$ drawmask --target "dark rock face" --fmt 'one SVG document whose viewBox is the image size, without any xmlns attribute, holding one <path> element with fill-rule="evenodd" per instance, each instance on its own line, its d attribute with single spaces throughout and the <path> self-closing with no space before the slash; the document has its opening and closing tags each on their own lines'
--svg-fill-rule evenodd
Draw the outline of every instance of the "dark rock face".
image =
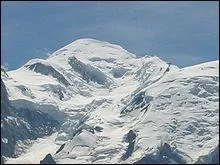
<svg viewBox="0 0 220 165">
<path fill-rule="evenodd" d="M 185 164 L 186 162 L 181 156 L 172 150 L 169 144 L 165 143 L 159 148 L 158 154 L 157 152 L 156 156 L 152 155 L 146 155 L 141 159 L 133 163 L 136 164 L 171 164 L 175 163 L 180 164 Z"/>
<path fill-rule="evenodd" d="M 53 158 L 51 154 L 49 152 L 49 155 L 48 153 L 44 159 L 40 161 L 40 164 L 56 164 L 56 163 Z"/>
<path fill-rule="evenodd" d="M 133 130 L 130 130 L 128 133 L 127 135 L 126 133 L 125 140 L 128 144 L 129 142 L 129 144 L 125 153 L 123 154 L 121 159 L 124 160 L 125 160 L 132 155 L 134 148 L 135 140 L 136 136 L 137 136 Z"/>
<path fill-rule="evenodd" d="M 62 144 L 60 148 L 57 150 L 55 154 L 56 154 L 63 150 L 63 149 L 65 145 L 65 144 L 66 143 Z"/>
<path fill-rule="evenodd" d="M 85 64 L 80 61 L 75 57 L 70 57 L 72 58 L 69 58 L 68 62 L 70 65 L 74 70 L 75 71 L 82 75 L 82 78 L 88 82 L 90 81 L 97 82 L 99 84 L 101 84 L 106 86 L 110 85 L 107 83 L 109 83 L 105 74 L 100 71 L 99 69 L 92 66 L 88 64 Z"/>
<path fill-rule="evenodd" d="M 123 76 L 128 70 L 129 72 L 129 69 L 121 68 L 113 68 L 115 69 L 111 69 L 113 70 L 111 71 L 113 75 L 115 78 L 119 78 Z"/>
<path fill-rule="evenodd" d="M 16 157 L 15 152 L 15 146 L 17 141 L 19 140 L 36 139 L 43 136 L 52 134 L 55 130 L 55 129 L 59 127 L 59 122 L 47 114 L 44 113 L 36 110 L 22 109 L 23 108 L 17 109 L 11 106 L 9 99 L 8 101 L 7 92 L 4 84 L 2 80 L 1 82 L 1 126 L 2 124 L 1 131 L 1 156 L 12 157 Z"/>
<path fill-rule="evenodd" d="M 133 101 L 132 99 L 133 104 L 137 104 L 136 105 L 140 104 L 143 100 L 145 96 L 145 92 L 142 92 L 138 93 L 138 94 L 134 96 Z"/>
<path fill-rule="evenodd" d="M 58 95 L 60 100 L 63 100 L 64 98 L 64 94 L 63 94 L 61 89 L 59 89 L 53 93 L 59 94 Z"/>
<path fill-rule="evenodd" d="M 149 104 L 153 99 L 153 97 L 151 96 L 146 95 L 145 92 L 140 92 L 134 96 L 129 104 L 123 108 L 122 107 L 121 114 L 123 114 L 128 113 L 138 108 L 142 108 L 142 107 L 149 105 Z M 145 111 L 147 108 L 145 107 Z"/>
<path fill-rule="evenodd" d="M 4 104 L 4 106 L 9 105 L 9 102 L 6 88 L 4 83 L 1 78 L 1 104 Z"/>
<path fill-rule="evenodd" d="M 36 111 L 32 111 L 27 109 L 13 109 L 8 108 L 7 110 L 11 110 L 9 111 L 12 112 L 10 116 L 6 116 L 5 118 L 1 118 L 3 126 L 1 129 L 1 138 L 7 138 L 9 142 L 5 143 L 1 140 L 1 153 L 5 156 L 14 157 L 14 150 L 15 145 L 18 140 L 35 139 L 36 139 L 45 135 L 49 135 L 53 133 L 55 129 L 59 126 L 58 122 L 48 115 L 44 113 Z M 4 107 L 5 110 L 8 107 Z M 10 118 L 10 120 L 7 119 Z"/>
<path fill-rule="evenodd" d="M 26 67 L 27 67 L 31 70 L 35 71 L 36 73 L 40 73 L 44 75 L 50 75 L 57 79 L 58 81 L 62 83 L 66 86 L 70 85 L 70 83 L 66 80 L 64 76 L 51 66 L 48 66 L 43 64 L 39 62 L 35 63 L 31 65 L 26 65 Z"/>
<path fill-rule="evenodd" d="M 207 155 L 200 157 L 198 160 L 195 164 L 219 164 L 219 144 L 214 150 Z"/>
<path fill-rule="evenodd" d="M 171 163 L 173 161 L 174 161 L 181 164 L 185 164 L 186 163 L 184 159 L 183 161 L 183 158 L 179 155 L 173 151 L 172 150 L 169 144 L 165 143 L 164 144 L 159 154 L 159 158 L 163 160 L 163 157 L 165 161 L 166 159 L 166 161 Z M 172 161 L 170 162 L 171 159 Z"/>
<path fill-rule="evenodd" d="M 137 135 L 136 134 L 133 130 L 131 130 L 126 134 L 125 138 L 125 141 L 129 143 L 134 141 Z"/>
<path fill-rule="evenodd" d="M 99 132 L 102 132 L 103 128 L 99 126 L 95 126 L 94 129 L 95 130 Z"/>
<path fill-rule="evenodd" d="M 218 146 L 214 151 L 212 155 L 211 161 L 207 163 L 212 164 L 219 164 L 219 144 Z"/>
</svg>

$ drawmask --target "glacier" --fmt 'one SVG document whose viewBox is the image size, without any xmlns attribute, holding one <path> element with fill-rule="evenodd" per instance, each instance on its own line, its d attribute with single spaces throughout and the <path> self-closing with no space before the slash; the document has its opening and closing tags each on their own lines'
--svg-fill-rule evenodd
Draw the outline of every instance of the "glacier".
<svg viewBox="0 0 220 165">
<path fill-rule="evenodd" d="M 174 65 L 161 59 L 157 56 L 147 56 L 139 57 L 127 51 L 120 46 L 106 42 L 88 38 L 77 40 L 56 51 L 46 59 L 32 59 L 16 70 L 1 73 L 2 86 L 8 99 L 2 98 L 17 114 L 24 113 L 18 109 L 26 109 L 30 114 L 38 113 L 42 114 L 42 120 L 46 120 L 41 130 L 34 138 L 27 136 L 31 143 L 27 145 L 19 138 L 17 142 L 24 148 L 23 152 L 19 152 L 15 149 L 13 154 L 3 154 L 4 163 L 38 163 L 47 161 L 54 161 L 58 164 L 69 163 L 113 163 L 122 164 L 127 163 L 131 164 L 150 163 L 180 164 L 199 163 L 219 163 L 219 64 L 218 60 L 183 68 Z M 17 115 L 14 120 L 21 122 L 25 121 L 25 127 L 29 126 L 31 131 L 35 131 L 35 125 L 24 117 L 22 121 Z M 2 134 L 2 142 L 8 149 L 7 143 L 12 137 Z M 6 113 L 2 119 L 8 124 L 11 116 Z M 23 130 L 19 126 L 17 130 Z M 51 121 L 54 125 L 46 122 Z"/>
</svg>

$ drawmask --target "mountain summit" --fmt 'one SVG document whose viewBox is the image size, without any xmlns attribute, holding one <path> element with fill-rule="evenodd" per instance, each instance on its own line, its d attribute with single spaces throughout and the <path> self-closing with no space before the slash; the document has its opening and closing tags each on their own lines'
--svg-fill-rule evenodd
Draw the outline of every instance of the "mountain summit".
<svg viewBox="0 0 220 165">
<path fill-rule="evenodd" d="M 156 56 L 146 56 L 140 58 L 117 45 L 92 39 L 79 39 L 56 51 L 46 59 L 32 59 L 19 69 L 7 72 L 7 76 L 0 76 L 6 87 L 10 104 L 18 110 L 20 108 L 43 113 L 59 123 L 51 136 L 37 140 L 26 154 L 20 155 L 16 158 L 6 158 L 6 163 L 23 163 L 27 162 L 38 163 L 49 154 L 51 159 L 59 164 L 66 163 L 163 163 L 218 163 L 219 141 L 219 76 L 218 61 L 213 61 L 185 68 L 180 68 L 162 60 Z M 5 146 L 10 138 L 4 137 Z M 39 151 L 38 155 L 34 152 L 37 147 Z M 9 126 L 11 121 L 5 120 Z M 22 129 L 19 125 L 16 129 Z M 46 130 L 43 126 L 41 130 Z"/>
</svg>

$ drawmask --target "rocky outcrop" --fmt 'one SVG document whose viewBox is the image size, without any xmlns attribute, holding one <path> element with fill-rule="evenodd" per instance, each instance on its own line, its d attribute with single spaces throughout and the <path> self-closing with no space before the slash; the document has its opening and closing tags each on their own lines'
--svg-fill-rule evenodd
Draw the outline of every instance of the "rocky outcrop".
<svg viewBox="0 0 220 165">
<path fill-rule="evenodd" d="M 4 83 L 1 80 L 1 156 L 11 157 L 15 157 L 18 156 L 15 151 L 15 146 L 18 140 L 36 139 L 43 136 L 52 134 L 59 126 L 59 122 L 47 114 L 40 111 L 27 109 L 23 108 L 17 109 L 11 105 L 10 101 L 8 100 L 7 93 Z"/>
<path fill-rule="evenodd" d="M 128 144 L 129 142 L 129 144 L 125 153 L 123 154 L 122 159 L 122 160 L 126 160 L 129 156 L 130 157 L 133 152 L 134 149 L 135 139 L 137 135 L 136 134 L 133 130 L 131 130 L 126 134 L 125 139 L 125 140 Z"/>
<path fill-rule="evenodd" d="M 47 154 L 45 158 L 41 161 L 40 160 L 40 164 L 56 164 L 56 163 L 53 158 L 51 154 L 49 154 L 51 153 Z"/>
</svg>

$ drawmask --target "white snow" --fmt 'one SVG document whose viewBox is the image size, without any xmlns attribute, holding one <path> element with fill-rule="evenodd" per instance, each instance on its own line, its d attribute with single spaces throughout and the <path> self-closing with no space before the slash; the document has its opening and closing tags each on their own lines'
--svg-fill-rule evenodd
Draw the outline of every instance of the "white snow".
<svg viewBox="0 0 220 165">
<path fill-rule="evenodd" d="M 33 145 L 27 153 L 16 159 L 9 159 L 8 162 L 37 163 L 50 152 L 57 163 L 132 163 L 151 153 L 156 154 L 159 146 L 163 143 L 167 143 L 172 147 L 185 159 L 187 163 L 194 163 L 203 155 L 208 155 L 219 143 L 219 91 L 219 64 L 218 60 L 180 69 L 176 66 L 168 63 L 155 56 L 152 57 L 148 56 L 138 58 L 121 47 L 113 44 L 92 39 L 81 39 L 71 43 L 55 52 L 47 60 L 31 60 L 26 64 L 31 64 L 37 61 L 50 66 L 57 70 L 67 79 L 70 84 L 69 86 L 65 86 L 52 76 L 44 75 L 31 71 L 24 67 L 16 70 L 7 72 L 11 79 L 3 79 L 9 91 L 9 99 L 13 101 L 15 106 L 28 106 L 33 109 L 39 109 L 59 118 L 63 118 L 63 123 L 57 137 L 55 134 L 47 139 L 42 139 Z M 87 82 L 83 79 L 82 73 L 90 73 L 86 67 L 81 68 L 82 74 L 75 71 L 68 62 L 69 58 L 74 56 L 82 66 L 89 66 L 98 72 L 93 72 L 96 78 L 96 74 L 105 75 L 109 82 L 109 86 L 104 86 L 92 81 Z M 122 162 L 121 157 L 125 152 L 129 144 L 123 140 L 124 135 L 131 130 L 137 133 L 133 151 L 130 157 Z M 86 129 L 95 127 L 96 126 L 102 127 L 101 131 L 90 132 Z M 73 137 L 74 132 L 79 128 L 81 122 L 85 129 Z M 54 154 L 59 144 L 67 143 L 58 154 Z M 61 99 L 58 94 L 53 92 L 60 88 L 65 98 Z M 143 100 L 134 99 L 140 92 L 144 93 Z M 131 112 L 121 114 L 122 109 L 130 109 Z M 23 88 L 28 89 L 25 93 L 18 86 Z M 144 107 L 139 103 L 145 103 Z M 118 76 L 115 75 L 117 71 Z"/>
<path fill-rule="evenodd" d="M 5 164 L 39 164 L 42 159 L 49 153 L 50 153 L 53 155 L 55 152 L 59 147 L 55 142 L 55 140 L 57 133 L 55 133 L 51 135 L 52 136 L 41 138 L 36 139 L 38 140 L 33 141 L 33 144 L 27 151 L 17 158 L 7 158 Z"/>
</svg>

